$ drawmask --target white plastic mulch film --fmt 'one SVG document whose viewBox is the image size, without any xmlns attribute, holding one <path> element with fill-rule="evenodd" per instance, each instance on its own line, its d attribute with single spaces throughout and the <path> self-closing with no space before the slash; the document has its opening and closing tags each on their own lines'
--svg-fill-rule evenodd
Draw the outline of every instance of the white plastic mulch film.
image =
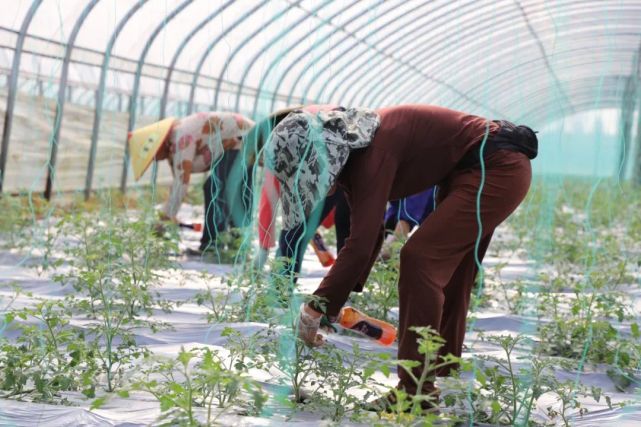
<svg viewBox="0 0 641 427">
<path fill-rule="evenodd" d="M 0 126 L 3 130 L 0 184 L 0 421 L 1 425 L 111 425 L 276 425 L 288 421 L 366 425 L 488 424 L 493 425 L 640 425 L 641 414 L 641 1 L 637 0 L 385 0 L 4 0 L 0 4 Z M 295 336 L 298 311 L 329 270 L 324 256 L 337 257 L 335 230 L 318 225 L 324 218 L 315 210 L 293 241 L 281 233 L 280 205 L 265 167 L 262 148 L 271 131 L 270 114 L 286 107 L 313 104 L 373 108 L 412 103 L 437 105 L 528 126 L 538 131 L 539 151 L 530 192 L 516 212 L 497 229 L 472 292 L 465 343 L 458 374 L 436 379 L 441 396 L 430 410 L 421 414 L 419 400 L 436 397 L 395 395 L 400 402 L 388 415 L 364 411 L 362 403 L 389 392 L 405 364 L 396 360 L 397 343 L 385 347 L 344 329 L 326 335 L 326 346 L 307 349 Z M 178 178 L 167 161 L 154 163 L 139 181 L 134 180 L 127 147 L 129 132 L 168 117 L 180 118 L 211 111 L 234 113 L 258 124 L 243 137 L 240 150 L 218 157 L 204 173 L 193 173 L 175 225 L 159 220 Z M 376 262 L 361 294 L 353 293 L 348 304 L 398 327 L 399 240 Z M 427 367 L 445 362 L 434 357 L 441 343 L 431 335 L 421 341 Z M 318 255 L 307 242 L 318 232 L 330 252 Z M 272 200 L 273 221 L 265 231 L 263 200 Z M 230 144 L 220 133 L 210 132 L 204 146 Z M 292 259 L 303 263 L 300 273 L 292 274 Z"/>
</svg>

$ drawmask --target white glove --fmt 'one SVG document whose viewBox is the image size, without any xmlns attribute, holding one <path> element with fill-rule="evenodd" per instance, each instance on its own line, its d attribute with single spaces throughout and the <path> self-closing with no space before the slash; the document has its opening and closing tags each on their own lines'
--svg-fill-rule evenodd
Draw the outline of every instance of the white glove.
<svg viewBox="0 0 641 427">
<path fill-rule="evenodd" d="M 380 258 L 385 261 L 390 259 L 391 258 L 391 254 L 392 246 L 397 240 L 397 236 L 394 234 L 389 234 L 383 243 L 382 248 L 380 254 Z"/>
<path fill-rule="evenodd" d="M 299 338 L 309 346 L 314 347 L 322 346 L 325 342 L 325 340 L 322 335 L 318 333 L 321 321 L 321 316 L 315 317 L 306 311 L 306 304 L 301 304 L 299 318 L 297 324 L 297 333 Z"/>
</svg>

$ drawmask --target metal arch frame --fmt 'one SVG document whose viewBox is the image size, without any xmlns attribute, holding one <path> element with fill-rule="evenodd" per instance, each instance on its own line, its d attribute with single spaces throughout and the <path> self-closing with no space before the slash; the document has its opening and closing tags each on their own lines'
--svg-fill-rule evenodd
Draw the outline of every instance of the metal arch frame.
<svg viewBox="0 0 641 427">
<path fill-rule="evenodd" d="M 534 106 L 514 118 L 515 121 L 531 118 L 535 113 L 538 114 L 538 111 L 548 111 L 548 113 L 561 114 L 565 115 L 570 112 L 559 104 L 551 105 L 545 102 L 538 100 L 545 99 L 550 96 L 550 88 L 545 86 L 537 89 L 528 94 L 528 98 L 536 101 L 531 103 Z M 598 88 L 604 88 L 604 84 L 593 85 L 592 82 L 601 80 L 599 76 L 589 76 L 577 80 L 580 84 L 570 90 L 574 98 L 593 91 Z M 613 75 L 608 77 L 607 84 L 605 88 L 612 91 L 611 86 L 615 91 L 618 87 L 621 75 Z M 522 101 L 515 100 L 505 104 L 509 108 Z M 594 97 L 591 97 L 591 106 L 594 107 Z M 616 80 L 617 85 L 609 85 Z M 588 106 L 587 101 L 584 105 Z"/>
<path fill-rule="evenodd" d="M 376 98 L 375 94 L 381 93 L 387 85 L 383 83 L 391 78 L 398 70 L 389 65 L 378 71 L 380 72 L 374 75 L 361 85 L 361 87 L 354 93 L 350 99 L 350 102 L 356 102 L 356 99 L 363 90 L 372 85 L 374 80 L 384 72 L 388 73 L 378 80 L 381 82 L 379 90 L 370 92 L 370 103 L 374 105 L 374 101 Z M 426 51 L 420 58 L 428 57 L 424 60 L 418 61 L 414 58 L 418 68 L 424 68 L 423 63 L 433 56 L 443 51 L 443 48 L 440 48 L 435 51 Z M 469 16 L 460 23 L 462 24 L 474 21 L 485 16 L 491 12 L 486 12 L 478 16 Z M 419 37 L 421 40 L 432 32 L 432 30 L 425 30 Z M 445 34 L 440 36 L 436 37 L 436 46 L 442 40 L 446 38 Z M 365 103 L 366 98 L 364 95 L 361 102 L 365 105 L 370 105 Z M 400 81 L 395 75 L 392 81 Z M 420 80 L 417 78 L 412 80 L 412 82 Z M 460 13 L 460 8 L 456 11 Z M 470 27 L 463 27 L 466 29 Z"/>
<path fill-rule="evenodd" d="M 458 67 L 461 63 L 460 59 L 455 61 L 456 62 L 450 62 L 447 67 L 439 69 L 440 74 L 448 75 L 448 70 L 452 68 Z M 494 60 L 491 55 L 485 55 L 487 56 L 482 56 L 482 60 L 481 61 L 489 62 Z M 509 44 L 509 43 L 505 41 L 497 45 L 493 45 L 494 49 L 495 47 L 504 45 Z M 577 9 L 579 9 L 579 2 L 576 2 L 577 6 Z M 472 78 L 468 76 L 467 80 L 472 80 Z M 426 60 L 429 59 L 428 57 Z M 503 55 L 506 56 L 508 55 Z"/>
<path fill-rule="evenodd" d="M 385 28 L 395 22 L 404 17 L 402 14 L 372 30 L 363 37 L 356 37 L 355 33 L 362 30 L 367 27 L 372 27 L 375 21 L 377 24 L 381 18 L 387 15 L 388 11 L 398 6 L 395 4 L 391 8 L 369 21 L 362 24 L 356 29 L 352 31 L 345 31 L 345 35 L 342 39 L 332 46 L 326 48 L 318 55 L 306 64 L 296 78 L 291 86 L 288 101 L 289 102 L 300 81 L 310 68 L 312 68 L 320 59 L 325 57 L 329 51 L 337 48 L 353 38 L 357 40 L 341 52 L 346 52 L 353 47 L 361 44 L 368 48 L 373 50 L 384 56 L 388 57 L 398 64 L 405 65 L 402 61 L 386 53 L 381 51 L 365 41 L 369 37 Z M 303 102 L 305 102 L 310 87 L 313 82 L 313 79 L 307 85 L 303 91 Z M 313 74 L 317 77 L 333 64 L 326 64 L 319 72 Z M 424 0 L 418 8 L 430 3 L 428 0 Z M 367 10 L 357 16 L 359 18 L 369 10 Z"/>
<path fill-rule="evenodd" d="M 502 83 L 491 88 L 498 93 L 506 93 L 507 88 L 514 87 L 511 82 L 498 80 Z M 544 84 L 534 90 L 534 91 L 524 95 L 530 102 L 534 99 L 531 97 L 538 93 L 543 91 L 550 92 L 550 87 Z M 518 64 L 518 66 L 512 68 L 515 69 L 518 67 L 527 67 L 530 63 L 534 61 L 538 61 L 538 59 L 531 59 L 531 60 Z M 567 67 L 558 68 L 561 70 L 566 68 L 579 67 L 583 65 L 574 63 Z M 496 103 L 500 105 L 505 98 L 495 97 Z M 505 106 L 509 107 L 507 111 L 511 110 L 511 104 L 507 103 L 502 105 L 501 107 Z M 494 76 L 491 80 L 499 79 L 499 76 Z M 504 115 L 498 117 L 502 118 L 509 118 L 508 116 Z M 549 104 L 545 103 L 546 107 L 549 108 Z M 420 92 L 421 88 L 418 88 L 418 92 Z M 564 111 L 566 110 L 560 109 L 558 111 Z M 537 72 L 535 70 L 530 72 Z M 524 77 L 521 74 L 520 77 Z M 466 107 L 465 105 L 460 107 Z M 490 80 L 486 81 L 489 83 Z"/>
<path fill-rule="evenodd" d="M 325 22 L 331 21 L 331 20 L 348 10 L 360 3 L 360 0 L 354 0 L 353 2 L 339 10 L 327 18 L 322 18 L 321 23 L 304 35 L 289 45 L 289 49 L 301 43 L 306 39 L 311 36 L 325 25 Z M 265 82 L 274 67 L 280 62 L 281 58 L 277 58 L 270 62 L 268 67 L 259 83 L 252 113 L 253 118 L 257 114 L 260 95 Z M 273 110 L 273 103 L 272 108 Z"/>
<path fill-rule="evenodd" d="M 257 52 L 249 61 L 241 78 L 236 96 L 235 111 L 239 111 L 241 94 L 246 79 L 253 66 L 257 61 L 259 57 L 263 55 L 275 43 L 276 43 L 290 31 L 297 27 L 310 18 L 315 17 L 317 12 L 333 2 L 330 0 L 326 0 L 310 12 L 304 11 L 304 15 L 296 21 L 288 26 L 266 43 Z M 256 108 L 262 87 L 262 82 L 265 78 L 262 78 L 256 95 L 252 115 L 255 116 L 256 112 Z M 295 7 L 301 2 L 299 1 L 291 6 Z M 310 36 L 311 32 L 308 32 L 304 37 Z M 276 62 L 278 61 L 272 61 L 272 64 Z"/>
<path fill-rule="evenodd" d="M 225 11 L 228 7 L 234 3 L 234 0 L 228 0 L 226 3 L 220 6 L 203 20 L 187 34 L 177 49 L 172 59 L 165 80 L 163 94 L 161 99 L 159 119 L 163 119 L 165 117 L 171 79 L 177 62 L 184 49 L 194 36 L 204 28 L 208 24 Z"/>
<path fill-rule="evenodd" d="M 13 117 L 17 92 L 18 81 L 22 52 L 27 32 L 31 22 L 43 0 L 33 0 L 31 5 L 22 22 L 16 43 L 12 63 L 12 71 L 7 83 L 7 100 L 0 155 L 0 195 L 2 194 L 3 186 L 5 180 L 6 164 L 8 156 L 8 151 L 12 127 Z"/>
<path fill-rule="evenodd" d="M 512 67 L 494 75 L 489 79 L 485 81 L 485 85 L 496 80 L 501 83 L 492 86 L 492 90 L 499 94 L 507 93 L 509 88 L 514 86 L 514 79 L 522 79 L 540 71 L 537 69 L 533 69 L 529 67 L 532 63 L 539 62 L 540 59 L 531 58 L 519 63 Z M 573 61 L 568 61 L 557 69 L 564 70 L 584 66 L 584 63 Z M 580 57 L 580 52 L 589 48 L 587 47 L 579 47 L 556 53 L 560 55 L 566 54 L 571 51 L 576 57 Z M 520 69 L 524 67 L 525 71 L 519 73 L 518 77 L 512 77 L 508 79 L 503 79 L 502 76 L 506 73 Z M 536 82 L 537 86 L 543 86 L 549 89 L 549 88 L 544 82 L 537 80 L 529 80 Z M 471 92 L 480 87 L 478 84 L 474 88 L 467 90 Z M 629 50 L 624 48 L 618 48 L 617 51 L 624 51 Z M 493 99 L 498 100 L 503 99 L 498 95 Z M 594 64 L 596 61 L 588 61 L 587 64 Z"/>
<path fill-rule="evenodd" d="M 540 103 L 533 108 L 528 110 L 523 114 L 515 118 L 518 121 L 526 120 L 534 126 L 541 122 L 545 121 L 544 117 L 551 114 L 555 115 L 564 114 L 563 108 L 551 107 L 542 103 Z M 580 107 L 575 112 L 589 111 L 594 109 L 594 99 L 590 94 L 598 87 L 603 87 L 603 85 L 594 85 L 584 84 L 572 91 L 572 97 L 577 101 L 576 105 Z M 608 96 L 603 98 L 600 106 L 607 107 L 620 105 L 620 96 Z M 620 88 L 615 85 L 608 85 L 606 89 L 614 93 L 619 93 Z M 531 95 L 539 97 L 543 96 L 545 90 L 539 90 Z M 626 76 L 609 76 L 618 81 Z M 586 97 L 585 102 L 580 98 Z M 593 79 L 585 79 L 588 80 L 595 80 Z"/>
<path fill-rule="evenodd" d="M 500 72 L 493 75 L 492 78 L 498 78 L 511 71 L 516 70 L 520 67 L 525 65 L 534 63 L 540 61 L 540 59 L 532 58 L 524 61 L 516 64 L 516 65 L 509 68 L 504 69 Z M 574 47 L 570 48 L 560 51 L 555 52 L 552 56 L 556 56 L 567 57 L 568 54 L 577 55 L 581 53 L 585 50 L 589 49 L 589 47 L 582 46 L 584 47 Z M 481 88 L 482 84 L 477 84 L 468 88 L 468 92 L 473 92 Z M 628 51 L 628 48 L 617 48 L 615 49 L 610 49 L 613 51 Z M 629 33 L 621 33 L 626 35 Z M 641 35 L 641 30 L 638 34 Z M 587 36 L 586 39 L 590 39 Z"/>
<path fill-rule="evenodd" d="M 100 129 L 107 74 L 113 48 L 121 32 L 132 17 L 149 0 L 138 0 L 127 12 L 119 22 L 112 34 L 109 40 L 104 54 L 96 97 L 96 105 L 94 111 L 94 117 L 91 140 L 90 153 L 87 170 L 85 185 L 85 201 L 89 198 L 91 192 L 95 160 L 97 151 L 97 146 Z"/>
<path fill-rule="evenodd" d="M 380 49 L 374 49 L 385 57 L 390 58 L 396 62 L 401 64 L 413 71 L 424 79 L 430 80 L 435 82 L 438 84 L 446 87 L 460 96 L 469 100 L 469 97 L 451 85 L 431 77 L 427 75 L 413 65 L 402 60 L 399 61 L 398 59 L 385 52 L 380 51 Z M 405 15 L 400 15 L 383 24 L 376 29 L 367 34 L 363 39 L 366 39 L 401 19 Z M 298 76 L 291 89 L 290 98 L 302 76 L 316 61 L 316 60 L 308 64 Z M 303 93 L 306 94 L 312 86 L 313 82 L 309 82 Z M 319 75 L 325 71 L 330 65 L 326 65 L 316 74 Z M 347 37 L 341 40 L 335 47 L 345 42 Z M 425 2 L 416 8 L 421 8 L 430 2 Z M 351 49 L 354 44 L 345 50 Z M 476 102 L 480 105 L 483 103 Z"/>
<path fill-rule="evenodd" d="M 243 47 L 273 23 L 279 20 L 292 6 L 295 7 L 300 4 L 302 0 L 296 0 L 294 4 L 290 4 L 283 10 L 271 16 L 271 18 L 264 24 L 255 30 L 235 47 L 231 54 L 227 56 L 224 65 L 219 74 L 214 95 L 214 101 L 212 107 L 214 111 L 218 109 L 218 102 L 220 94 L 220 89 L 222 82 L 222 80 L 229 66 L 232 62 L 234 58 L 240 51 Z M 235 108 L 237 112 L 240 95 L 237 95 L 237 102 Z M 242 87 L 240 87 L 238 92 L 242 91 Z"/>
<path fill-rule="evenodd" d="M 625 172 L 627 168 L 629 156 L 628 155 L 628 150 L 632 145 L 632 131 L 634 120 L 634 114 L 636 107 L 636 96 L 638 89 L 638 82 L 634 75 L 630 75 L 626 80 L 625 88 L 622 98 L 621 107 L 622 135 L 618 160 L 618 164 L 620 167 L 618 177 L 621 182 L 625 176 Z"/>
<path fill-rule="evenodd" d="M 373 102 L 379 98 L 385 99 L 388 95 L 389 92 L 396 91 L 402 87 L 409 85 L 414 87 L 417 83 L 416 79 L 401 82 L 397 85 L 390 88 L 386 93 L 384 88 L 370 95 L 371 102 Z M 462 66 L 463 61 L 460 57 L 458 60 L 448 63 L 447 66 L 435 69 L 439 74 L 448 75 L 447 70 L 450 69 Z M 422 66 L 429 61 L 432 57 L 444 50 L 442 46 L 438 51 L 432 52 L 427 52 L 418 60 L 419 66 Z M 563 6 L 558 6 L 552 5 L 551 7 L 571 7 L 575 5 L 574 9 L 579 9 L 581 2 L 579 1 L 575 1 L 570 4 L 566 4 Z M 501 23 L 508 19 L 506 13 L 501 13 Z M 439 41 L 445 39 L 442 36 Z M 503 44 L 509 44 L 506 40 Z M 468 30 L 467 33 L 474 33 Z M 393 73 L 387 74 L 392 76 Z M 492 46 L 496 48 L 496 45 Z"/>
<path fill-rule="evenodd" d="M 509 88 L 514 86 L 514 80 L 520 78 L 527 77 L 538 71 L 530 68 L 530 64 L 541 61 L 538 59 L 529 59 L 499 73 L 494 75 L 491 79 L 486 81 L 487 84 L 493 81 L 497 81 L 501 84 L 493 85 L 492 88 L 497 93 L 506 93 Z M 557 70 L 566 70 L 574 68 L 581 68 L 588 64 L 595 64 L 595 61 L 589 61 L 585 63 L 574 61 L 568 61 L 568 63 L 558 67 Z M 558 52 L 559 55 L 566 54 L 571 52 L 578 58 L 580 58 L 580 53 L 589 48 L 585 47 L 583 48 L 574 48 L 562 52 Z M 518 68 L 523 68 L 526 72 L 521 72 L 518 77 L 512 77 L 508 79 L 503 79 L 501 75 L 520 69 Z M 625 48 L 617 48 L 616 52 L 625 52 L 629 50 Z M 549 89 L 551 88 L 543 83 L 539 83 L 538 86 L 543 86 Z M 475 91 L 479 86 L 478 85 L 469 91 Z M 497 96 L 495 99 L 499 100 L 503 98 Z M 612 61 L 606 60 L 602 61 L 609 63 Z"/>
<path fill-rule="evenodd" d="M 84 23 L 86 18 L 100 0 L 91 0 L 85 7 L 76 21 L 68 39 L 64 56 L 59 86 L 54 123 L 54 132 L 51 141 L 51 146 L 48 164 L 48 170 L 44 195 L 46 200 L 50 200 L 53 189 L 53 182 L 55 177 L 57 152 L 62 125 L 62 117 L 64 113 L 65 97 L 71 56 L 77 36 Z"/>
<path fill-rule="evenodd" d="M 194 1 L 192 0 L 184 0 L 166 16 L 160 24 L 156 27 L 147 40 L 139 58 L 134 79 L 134 84 L 129 107 L 128 133 L 132 131 L 136 122 L 137 104 L 137 100 L 140 88 L 140 83 L 142 68 L 149 50 L 157 37 L 169 22 L 170 22 L 188 6 Z M 120 189 L 124 194 L 126 188 L 128 172 L 129 154 L 129 145 L 126 141 L 125 146 L 125 152 L 122 170 Z"/>
<path fill-rule="evenodd" d="M 620 99 L 619 90 L 622 84 L 622 75 L 611 75 L 604 79 L 603 76 L 589 76 L 576 80 L 577 84 L 570 90 L 575 98 L 597 91 L 609 94 L 618 94 L 617 96 L 603 97 L 598 98 L 598 102 L 595 106 L 595 96 L 589 96 L 591 102 L 590 106 L 592 110 L 603 104 L 605 99 Z M 555 113 L 570 114 L 575 113 L 575 111 L 570 112 L 559 104 L 550 105 L 541 101 L 551 96 L 549 87 L 541 87 L 536 90 L 531 92 L 528 97 L 534 100 L 532 108 L 522 113 L 516 118 L 529 117 L 533 112 L 542 111 L 546 111 Z M 512 101 L 506 105 L 510 107 L 519 103 L 519 101 Z"/>
<path fill-rule="evenodd" d="M 407 86 L 414 87 L 419 84 L 418 79 L 411 79 L 402 81 L 395 85 L 382 85 L 379 90 L 374 92 L 369 95 L 370 103 L 376 104 L 376 102 L 380 102 L 379 99 L 387 99 L 389 92 L 398 92 L 402 87 Z M 416 60 L 419 67 L 423 67 L 427 63 L 435 56 L 441 53 L 445 49 L 442 47 L 435 51 L 427 52 Z M 457 61 L 448 63 L 448 67 L 435 69 L 440 75 L 449 75 L 447 71 L 452 68 L 460 67 L 464 59 L 460 59 Z M 502 25 L 505 21 L 509 21 L 513 19 L 512 15 L 508 15 L 502 12 L 500 21 L 494 24 Z M 385 76 L 385 80 L 393 76 L 394 76 L 395 70 L 393 70 Z M 475 32 L 469 26 L 466 35 Z M 437 44 L 446 37 L 442 36 L 438 39 Z M 503 41 L 502 44 L 510 44 L 509 41 Z M 398 81 L 400 80 L 394 77 L 393 81 Z M 485 16 L 490 12 L 486 12 L 481 18 Z M 516 15 L 519 11 L 514 11 Z"/>
<path fill-rule="evenodd" d="M 279 90 L 292 68 L 308 55 L 312 53 L 318 46 L 326 41 L 330 37 L 334 34 L 332 33 L 315 42 L 312 46 L 308 47 L 304 52 L 297 56 L 281 74 L 280 78 L 276 84 L 272 97 L 271 109 L 273 110 L 276 103 L 276 97 Z M 369 10 L 365 9 L 364 11 L 355 15 L 341 25 L 343 27 L 350 24 L 364 15 Z M 290 103 L 293 96 L 293 92 L 301 76 L 300 75 L 296 82 L 292 87 L 287 98 L 287 103 Z M 353 32 L 346 32 L 346 36 L 338 43 L 340 44 L 347 38 L 353 35 Z M 378 4 L 383 4 L 385 0 L 379 0 Z M 392 8 L 388 9 L 389 10 L 394 9 Z"/>
<path fill-rule="evenodd" d="M 514 87 L 513 80 L 518 78 L 519 79 L 538 72 L 538 69 L 534 70 L 532 68 L 528 68 L 532 63 L 540 61 L 539 59 L 533 59 L 533 58 L 522 62 L 510 68 L 492 76 L 490 79 L 485 81 L 485 84 L 490 84 L 490 82 L 497 81 L 501 83 L 492 86 L 492 90 L 499 94 L 507 92 L 509 88 Z M 519 73 L 518 77 L 514 77 L 510 79 L 502 79 L 502 75 L 511 71 L 519 70 L 519 68 L 523 68 L 527 71 Z M 568 69 L 574 67 L 582 67 L 583 64 L 574 62 L 570 62 L 559 68 L 561 70 Z M 587 48 L 575 48 L 569 51 L 559 52 L 559 54 L 569 52 L 580 52 Z M 537 82 L 537 86 L 542 86 L 549 87 L 539 81 L 533 80 Z M 503 99 L 499 96 L 495 96 L 495 101 Z M 423 89 L 419 86 L 418 90 L 419 92 Z M 413 89 L 417 92 L 417 87 Z M 623 51 L 626 49 L 619 49 Z"/>
<path fill-rule="evenodd" d="M 367 98 L 370 105 L 378 105 L 378 98 L 387 99 L 388 93 L 392 92 L 396 92 L 403 87 L 408 85 L 415 88 L 420 79 L 416 78 L 403 80 L 394 78 L 393 80 L 400 82 L 395 85 L 386 86 L 382 84 L 380 89 L 376 91 L 372 91 L 369 95 L 363 97 L 361 102 L 365 103 Z M 431 51 L 426 51 L 416 59 L 415 57 L 415 62 L 419 68 L 424 68 L 425 64 L 429 62 L 431 58 L 441 54 L 447 48 L 442 45 L 438 49 Z M 398 71 L 390 67 L 386 67 L 387 73 L 380 81 L 383 82 L 395 76 Z M 470 22 L 478 19 L 482 19 L 489 14 L 496 13 L 492 11 L 486 11 L 479 16 L 465 18 L 462 23 Z M 500 25 L 503 21 L 508 21 L 512 19 L 509 15 L 501 14 L 502 20 L 494 24 Z M 433 42 L 438 46 L 447 36 L 443 35 Z M 466 35 L 477 31 L 469 28 L 463 31 Z M 368 85 L 374 80 L 372 78 L 365 83 Z"/>
<path fill-rule="evenodd" d="M 192 114 L 193 110 L 195 94 L 195 89 L 203 67 L 207 58 L 213 49 L 226 35 L 237 27 L 239 23 L 244 21 L 259 10 L 269 3 L 269 0 L 263 0 L 262 2 L 254 6 L 253 8 L 246 12 L 238 19 L 228 27 L 210 43 L 203 53 L 194 72 L 190 92 L 188 107 L 188 114 Z"/>
<path fill-rule="evenodd" d="M 637 121 L 636 134 L 633 142 L 632 139 L 631 130 L 632 126 L 630 126 L 630 134 L 629 136 L 632 144 L 636 143 L 637 147 L 635 162 L 632 169 L 632 180 L 637 184 L 641 184 L 641 99 L 639 99 L 637 103 L 634 99 L 632 102 L 632 111 L 631 115 L 634 116 L 634 110 L 639 106 L 639 111 Z M 641 84 L 641 41 L 633 57 L 631 74 L 630 79 L 631 83 L 635 86 L 634 91 L 635 98 L 639 98 L 639 92 Z M 622 168 L 624 172 L 627 165 L 627 163 L 623 163 Z M 622 147 L 622 157 L 624 154 L 624 147 Z"/>
<path fill-rule="evenodd" d="M 390 59 L 398 65 L 399 64 L 408 68 L 413 71 L 410 63 L 389 53 L 381 47 L 376 46 L 373 50 L 371 43 L 364 43 L 366 48 L 362 51 L 350 57 L 347 63 L 348 65 L 342 68 L 339 66 L 339 70 L 337 74 L 332 75 L 331 78 L 326 79 L 323 85 L 316 95 L 316 99 L 321 99 L 324 89 L 328 84 L 330 80 L 340 80 L 339 76 L 347 71 L 354 61 L 364 56 L 371 51 L 370 57 L 380 57 L 381 60 Z M 371 37 L 389 28 L 390 26 L 395 25 L 390 32 L 394 32 L 395 28 L 404 27 L 403 23 L 397 23 L 403 19 L 407 19 L 410 23 L 415 22 L 416 18 L 409 14 L 401 14 L 382 24 L 362 37 L 362 41 L 368 40 Z M 338 64 L 327 64 L 315 73 L 316 77 L 321 75 L 332 66 L 336 66 Z M 434 2 L 424 2 L 414 8 L 413 11 L 418 11 Z M 309 81 L 303 92 L 306 94 L 310 92 L 314 81 Z M 343 51 L 347 52 L 356 48 L 358 42 L 352 44 Z M 432 9 L 427 10 L 421 17 L 430 13 Z M 386 34 L 382 34 L 380 38 L 385 38 Z M 348 58 L 346 56 L 342 59 Z"/>
<path fill-rule="evenodd" d="M 534 39 L 539 50 L 543 61 L 549 73 L 553 79 L 558 90 L 568 104 L 571 110 L 573 110 L 572 103 L 563 89 L 560 81 L 553 68 L 548 60 L 548 56 L 545 47 L 544 47 L 538 34 L 532 26 L 526 10 L 521 4 L 519 0 L 513 0 L 521 14 L 528 30 Z"/>
<path fill-rule="evenodd" d="M 330 38 L 333 34 L 324 37 L 319 41 L 316 42 L 295 58 L 286 69 L 282 72 L 279 80 L 276 85 L 272 95 L 271 109 L 273 110 L 274 108 L 278 91 L 291 70 L 295 65 L 305 57 L 315 50 L 317 46 L 323 43 Z M 346 22 L 341 25 L 346 26 L 364 15 L 369 10 L 365 9 L 365 10 L 352 17 Z M 294 88 L 293 86 L 288 96 L 287 103 L 290 104 Z M 385 0 L 379 0 L 377 4 L 383 4 Z"/>
<path fill-rule="evenodd" d="M 340 88 L 344 87 L 348 88 L 353 87 L 353 82 L 358 82 L 374 69 L 376 70 L 372 79 L 368 80 L 369 83 L 374 79 L 376 75 L 380 75 L 380 71 L 375 68 L 386 59 L 382 56 L 374 61 L 375 54 L 363 58 L 357 63 L 352 63 L 338 72 L 343 73 L 352 68 L 357 69 L 362 68 L 359 72 L 350 73 L 348 78 L 343 80 L 337 79 L 338 83 L 327 96 L 328 100 L 332 100 Z M 423 19 L 427 19 L 431 21 L 445 17 L 454 12 L 454 10 L 450 10 L 436 17 L 431 15 L 439 9 L 429 10 L 417 17 L 413 18 L 413 25 L 406 32 L 395 37 L 386 45 L 380 49 L 384 51 L 394 47 L 403 42 L 409 37 L 415 37 L 417 43 L 425 37 L 431 30 L 421 31 L 417 38 L 415 27 L 423 24 Z M 364 90 L 369 84 L 360 84 L 346 105 L 353 105 L 357 94 Z M 319 92 L 319 97 L 322 96 L 329 85 L 329 79 L 321 88 Z M 474 1 L 470 1 L 468 4 L 477 3 Z M 459 10 L 464 6 L 458 6 Z"/>
</svg>

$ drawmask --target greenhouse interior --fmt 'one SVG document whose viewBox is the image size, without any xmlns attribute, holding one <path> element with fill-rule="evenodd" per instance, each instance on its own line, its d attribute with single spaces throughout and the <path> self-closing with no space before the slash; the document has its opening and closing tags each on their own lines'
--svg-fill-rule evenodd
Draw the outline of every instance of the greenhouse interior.
<svg viewBox="0 0 641 427">
<path fill-rule="evenodd" d="M 0 425 L 5 426 L 344 426 L 641 426 L 641 0 L 3 0 L 0 16 L 0 210 Z"/>
</svg>

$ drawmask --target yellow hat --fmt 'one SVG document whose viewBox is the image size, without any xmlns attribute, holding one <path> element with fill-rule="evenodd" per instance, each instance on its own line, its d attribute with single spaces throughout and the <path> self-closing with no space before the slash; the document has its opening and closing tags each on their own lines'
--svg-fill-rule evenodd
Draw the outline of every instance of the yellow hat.
<svg viewBox="0 0 641 427">
<path fill-rule="evenodd" d="M 135 130 L 128 135 L 129 151 L 135 180 L 139 180 L 153 160 L 164 141 L 168 138 L 170 132 L 175 121 L 174 116 Z"/>
</svg>

